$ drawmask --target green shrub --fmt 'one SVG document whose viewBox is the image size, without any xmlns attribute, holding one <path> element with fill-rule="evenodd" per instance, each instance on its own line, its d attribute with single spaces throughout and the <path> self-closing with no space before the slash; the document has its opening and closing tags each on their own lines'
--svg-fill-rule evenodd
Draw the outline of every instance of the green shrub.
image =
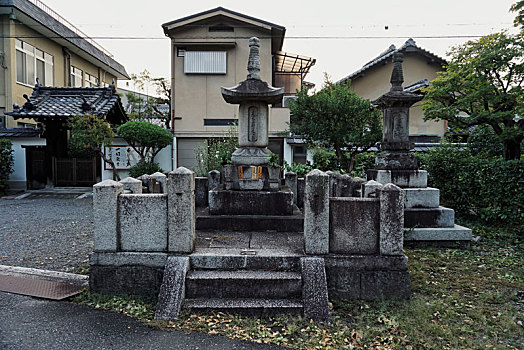
<svg viewBox="0 0 524 350">
<path fill-rule="evenodd" d="M 338 163 L 337 157 L 334 151 L 329 151 L 324 148 L 319 147 L 313 151 L 313 160 L 314 168 L 324 171 L 328 171 L 329 170 L 333 171 L 341 168 Z"/>
<path fill-rule="evenodd" d="M 306 176 L 309 172 L 313 170 L 313 167 L 307 164 L 296 163 L 292 163 L 291 165 L 284 161 L 284 166 L 286 171 L 288 172 L 292 172 L 296 173 L 298 178 L 302 178 Z"/>
<path fill-rule="evenodd" d="M 11 141 L 7 139 L 0 139 L 0 192 L 5 194 L 8 187 L 8 182 L 10 174 L 13 172 L 14 160 L 12 146 Z"/>
<path fill-rule="evenodd" d="M 496 135 L 491 126 L 478 126 L 473 129 L 469 135 L 467 143 L 469 148 L 472 155 L 486 158 L 487 157 L 501 157 L 503 154 L 503 144 L 500 138 Z"/>
<path fill-rule="evenodd" d="M 448 145 L 442 145 L 421 156 L 423 168 L 429 172 L 428 185 L 440 189 L 441 202 L 460 212 L 476 215 L 487 222 L 494 223 L 503 221 L 519 225 L 524 224 L 524 164 L 524 160 L 517 160 L 505 161 L 499 158 L 483 158 L 473 156 L 467 147 Z"/>
<path fill-rule="evenodd" d="M 221 166 L 225 164 L 230 164 L 233 152 L 238 148 L 238 139 L 236 125 L 232 125 L 224 135 L 220 137 L 207 139 L 203 144 L 195 149 L 195 154 L 197 162 L 197 166 L 193 169 L 197 176 L 203 176 L 207 177 L 209 172 L 213 170 L 221 171 Z"/>
<path fill-rule="evenodd" d="M 136 178 L 145 174 L 150 175 L 156 172 L 163 172 L 162 168 L 160 167 L 158 163 L 144 162 L 138 162 L 137 164 L 129 168 L 129 176 L 135 178 Z"/>
</svg>

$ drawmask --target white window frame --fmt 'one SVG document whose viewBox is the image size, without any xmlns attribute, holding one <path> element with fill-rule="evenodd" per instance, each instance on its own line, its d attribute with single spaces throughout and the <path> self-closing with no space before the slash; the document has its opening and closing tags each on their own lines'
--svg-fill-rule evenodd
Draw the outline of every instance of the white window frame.
<svg viewBox="0 0 524 350">
<path fill-rule="evenodd" d="M 83 79 L 84 79 L 84 71 L 78 68 L 79 67 L 71 66 L 71 86 L 74 87 L 83 87 L 84 85 Z M 81 84 L 77 84 L 77 79 L 80 83 Z"/>
<path fill-rule="evenodd" d="M 188 51 L 186 50 L 184 54 L 184 74 L 227 74 L 227 51 Z"/>
<path fill-rule="evenodd" d="M 85 86 L 88 87 L 98 87 L 100 86 L 98 77 L 97 77 L 86 72 L 85 75 Z"/>
<path fill-rule="evenodd" d="M 15 51 L 21 53 L 23 62 L 19 62 L 15 56 L 16 72 L 16 79 L 17 83 L 33 87 L 36 82 L 36 78 L 39 78 L 39 83 L 46 86 L 54 86 L 54 57 L 46 52 L 37 48 L 30 44 L 18 39 L 15 39 Z M 42 70 L 43 77 L 39 76 L 37 63 L 43 63 L 43 72 Z M 23 79 L 19 81 L 19 76 L 18 71 L 20 63 L 22 63 L 22 71 Z M 30 76 L 30 72 L 27 68 L 29 64 L 33 66 L 32 76 Z"/>
</svg>

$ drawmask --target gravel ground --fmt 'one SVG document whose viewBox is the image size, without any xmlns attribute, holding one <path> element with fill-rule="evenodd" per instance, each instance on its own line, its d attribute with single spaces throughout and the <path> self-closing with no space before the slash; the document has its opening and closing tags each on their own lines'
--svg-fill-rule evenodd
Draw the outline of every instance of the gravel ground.
<svg viewBox="0 0 524 350">
<path fill-rule="evenodd" d="M 92 198 L 81 199 L 48 197 L 36 196 L 20 200 L 12 199 L 0 199 L 0 264 L 80 273 L 88 267 L 88 259 L 93 247 L 93 229 Z"/>
</svg>

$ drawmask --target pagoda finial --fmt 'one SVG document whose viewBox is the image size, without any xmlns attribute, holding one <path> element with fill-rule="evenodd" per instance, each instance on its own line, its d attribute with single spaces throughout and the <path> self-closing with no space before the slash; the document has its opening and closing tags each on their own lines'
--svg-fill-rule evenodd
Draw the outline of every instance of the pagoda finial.
<svg viewBox="0 0 524 350">
<path fill-rule="evenodd" d="M 247 79 L 255 79 L 260 80 L 259 71 L 260 73 L 260 67 L 259 46 L 260 40 L 256 37 L 251 37 L 249 40 L 249 44 L 250 50 L 247 69 L 248 71 Z"/>
<path fill-rule="evenodd" d="M 403 91 L 402 85 L 404 81 L 403 74 L 402 66 L 403 58 L 403 54 L 398 52 L 396 54 L 395 52 L 393 59 L 394 65 L 390 81 L 392 86 L 391 87 L 391 91 Z"/>
</svg>

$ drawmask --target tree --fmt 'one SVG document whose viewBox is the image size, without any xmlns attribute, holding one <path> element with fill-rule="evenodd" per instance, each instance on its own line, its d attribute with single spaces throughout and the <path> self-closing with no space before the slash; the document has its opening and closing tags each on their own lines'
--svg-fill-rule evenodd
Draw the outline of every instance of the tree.
<svg viewBox="0 0 524 350">
<path fill-rule="evenodd" d="M 169 81 L 166 79 L 161 77 L 153 78 L 147 70 L 144 71 L 137 74 L 131 74 L 131 78 L 139 91 L 143 91 L 146 87 L 151 85 L 154 87 L 158 97 L 151 97 L 143 98 L 136 94 L 132 93 L 127 93 L 126 96 L 131 105 L 131 109 L 129 112 L 131 119 L 140 120 L 155 118 L 161 120 L 166 129 L 170 129 L 171 118 L 170 114 L 171 108 L 171 87 Z M 163 111 L 158 106 L 166 103 L 169 107 L 167 111 Z"/>
<path fill-rule="evenodd" d="M 326 77 L 323 88 L 317 93 L 310 95 L 306 89 L 299 91 L 296 100 L 291 103 L 290 107 L 292 115 L 290 126 L 290 131 L 303 137 L 309 145 L 316 145 L 333 148 L 337 156 L 339 166 L 349 172 L 353 170 L 355 156 L 359 153 L 365 152 L 379 141 L 382 135 L 381 126 L 381 115 L 379 111 L 373 108 L 369 100 L 364 99 L 351 92 L 348 84 L 334 84 Z M 349 163 L 344 162 L 346 152 L 349 156 Z"/>
<path fill-rule="evenodd" d="M 514 4 L 510 7 L 510 11 L 515 12 L 517 13 L 515 18 L 514 21 L 514 26 L 517 27 L 520 25 L 524 30 L 524 0 L 519 0 Z"/>
<path fill-rule="evenodd" d="M 118 128 L 118 133 L 137 153 L 140 158 L 139 163 L 154 163 L 154 159 L 160 150 L 171 144 L 173 140 L 173 136 L 170 131 L 159 126 L 145 121 L 129 121 Z"/>
<path fill-rule="evenodd" d="M 0 138 L 0 191 L 5 194 L 8 187 L 8 182 L 10 174 L 14 171 L 13 167 L 14 165 L 14 161 L 12 145 L 11 141 L 7 139 Z"/>
<path fill-rule="evenodd" d="M 113 172 L 113 180 L 120 180 L 119 176 L 113 161 L 102 152 L 102 147 L 111 147 L 114 137 L 114 133 L 109 123 L 102 117 L 91 115 L 79 115 L 69 118 L 68 124 L 71 129 L 71 136 L 68 142 L 68 150 L 71 155 L 84 157 L 87 156 L 99 155 L 106 163 L 110 164 Z"/>
<path fill-rule="evenodd" d="M 521 152 L 520 145 L 524 137 L 524 119 L 520 118 L 524 111 L 524 47 L 523 32 L 515 35 L 510 35 L 505 32 L 485 36 L 475 41 L 470 41 L 460 46 L 452 48 L 449 54 L 451 59 L 445 71 L 439 73 L 439 75 L 426 90 L 426 98 L 422 105 L 425 112 L 425 120 L 448 120 L 452 126 L 466 128 L 477 125 L 489 125 L 503 142 L 503 156 L 504 160 L 520 159 Z"/>
</svg>

